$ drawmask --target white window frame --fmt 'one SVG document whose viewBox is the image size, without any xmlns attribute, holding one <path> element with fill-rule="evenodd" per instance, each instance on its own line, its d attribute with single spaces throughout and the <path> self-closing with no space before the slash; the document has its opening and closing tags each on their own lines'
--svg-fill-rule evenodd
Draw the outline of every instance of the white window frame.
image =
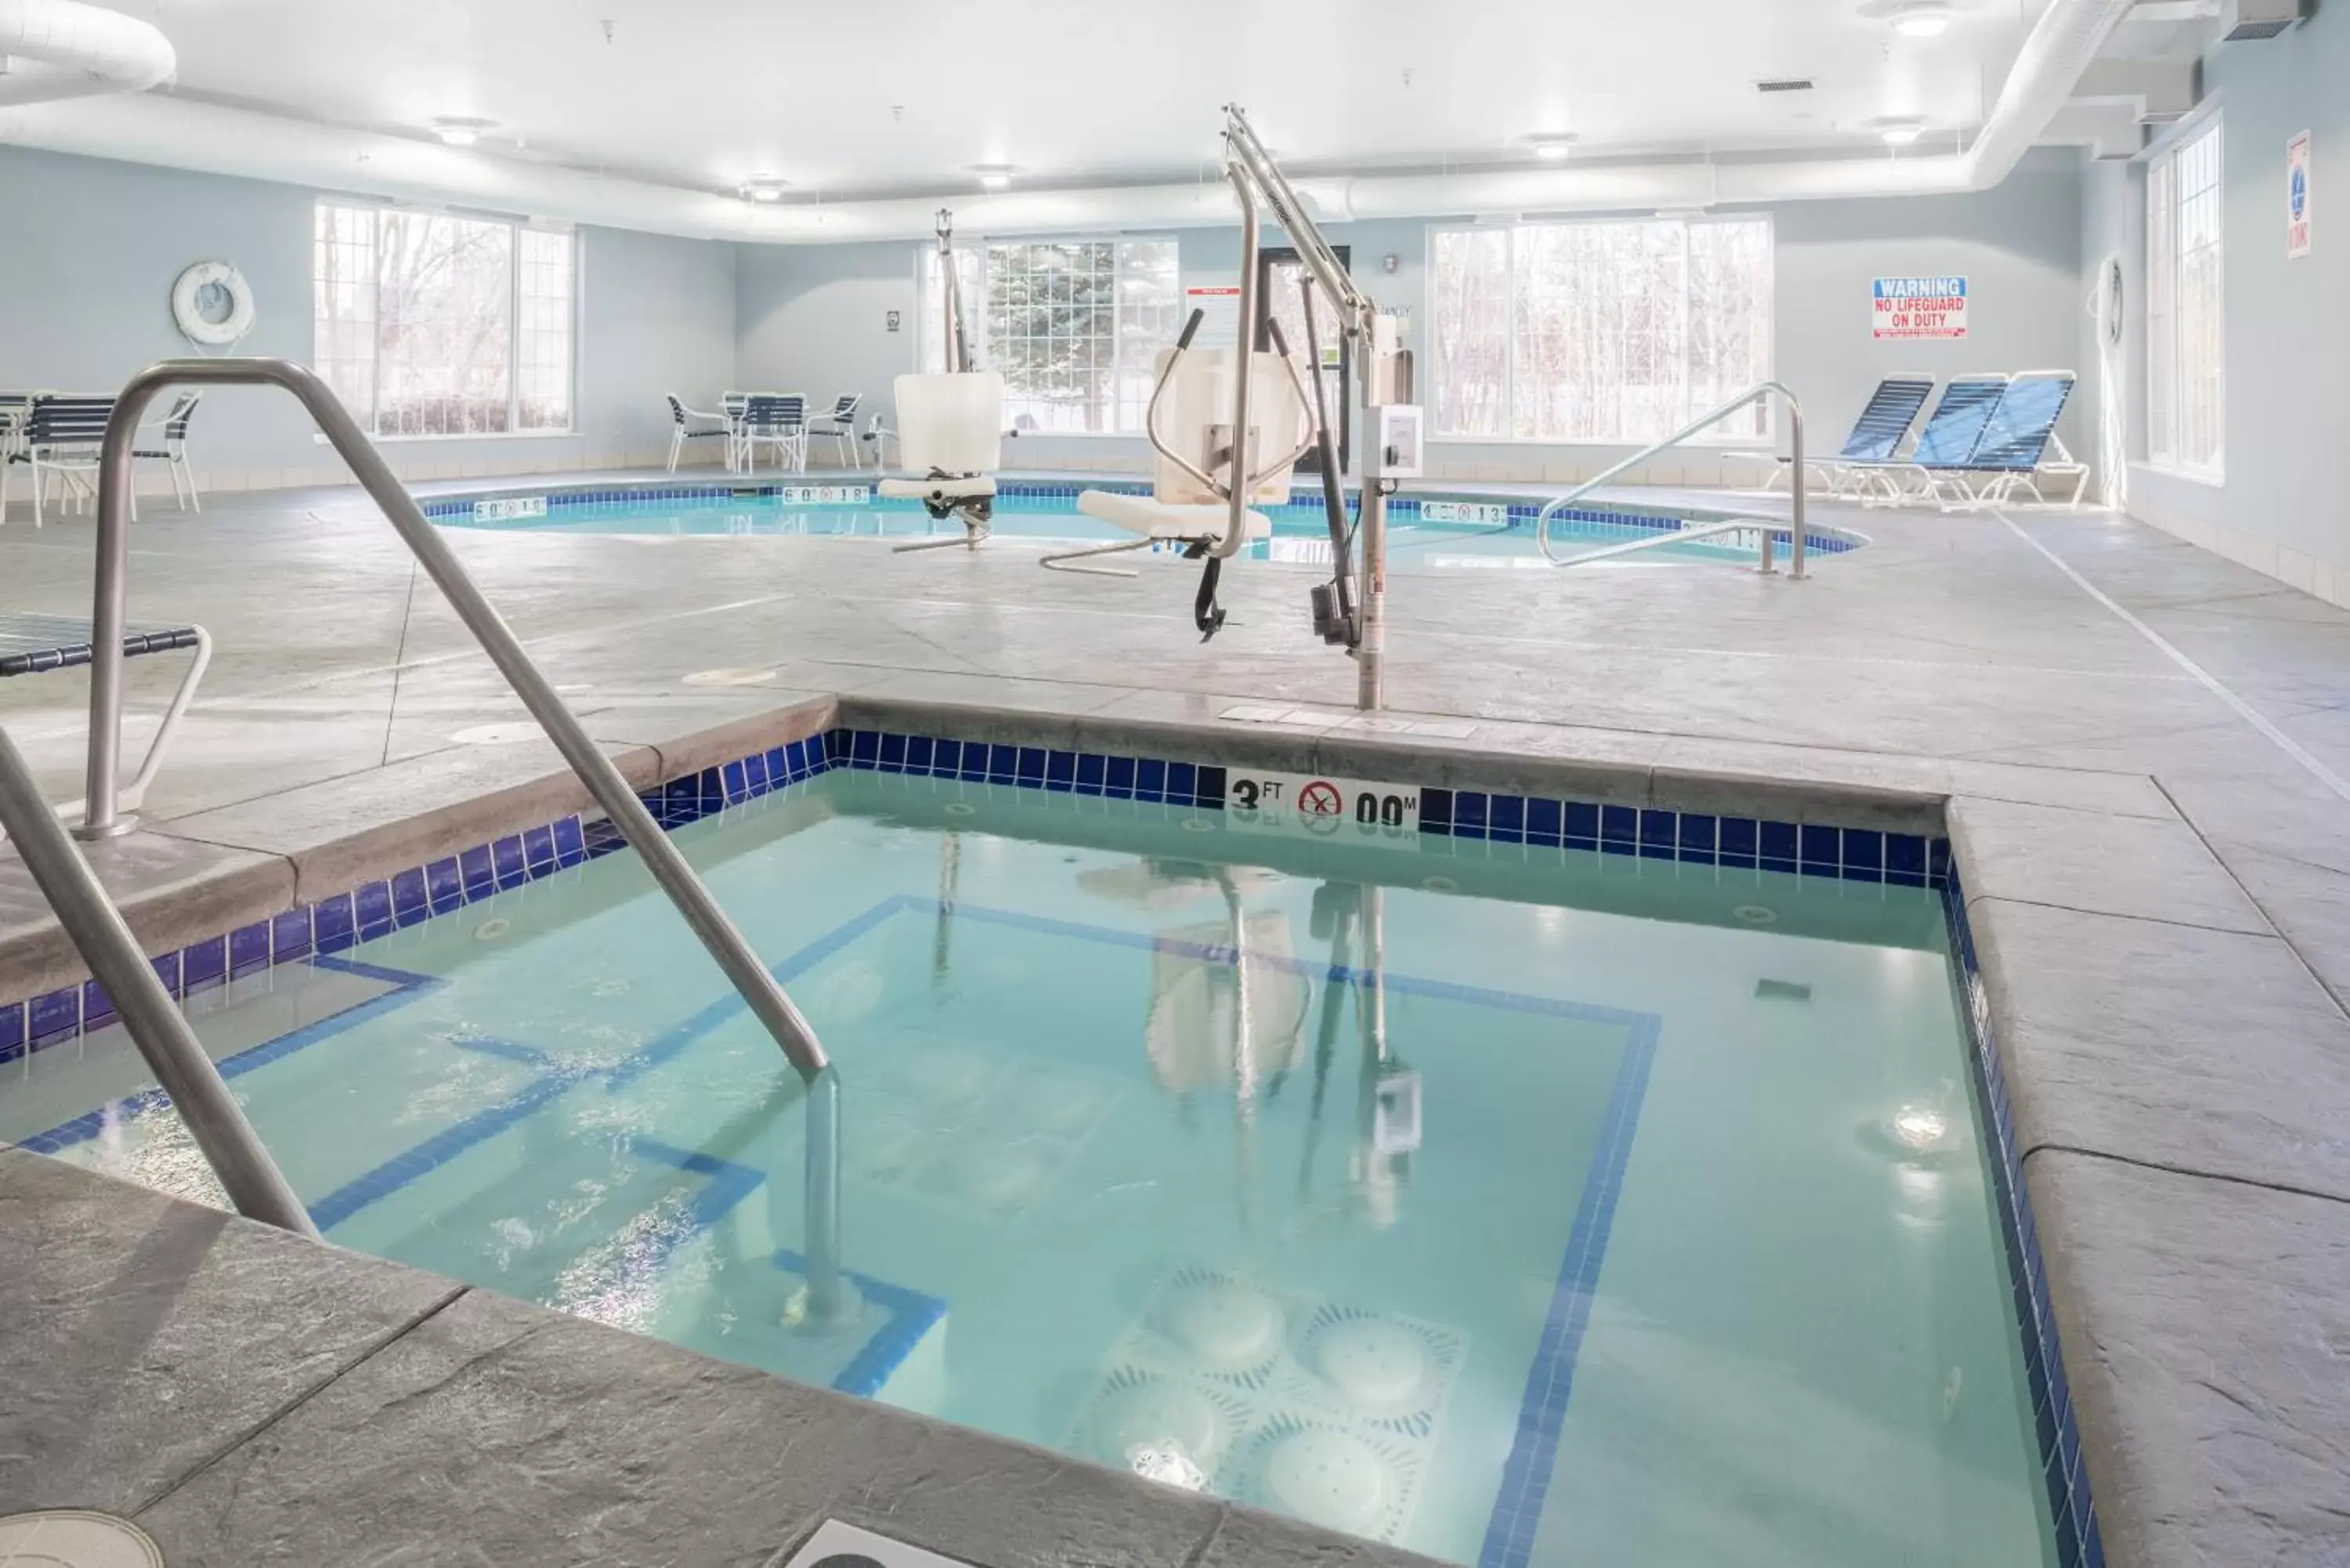
<svg viewBox="0 0 2350 1568">
<path fill-rule="evenodd" d="M 2215 486 L 2225 483 L 2227 422 L 2226 330 L 2226 148 L 2223 117 L 2216 110 L 2181 124 L 2148 161 L 2146 191 L 2146 316 L 2147 466 L 2158 472 Z M 2206 253 L 2212 262 L 2215 298 L 2208 365 L 2189 365 L 2193 349 L 2179 327 L 2178 277 L 2189 255 Z M 2208 413 L 2214 432 L 2211 462 L 2198 461 L 2180 456 L 2180 438 L 2186 417 L 2181 395 L 2197 384 L 2209 401 Z M 2208 196 L 2215 210 L 2212 242 L 2199 254 L 2180 249 L 2180 213 L 2187 202 Z M 2178 189 L 2183 160 L 2210 147 L 2210 181 L 2189 192 Z"/>
<path fill-rule="evenodd" d="M 1764 325 L 1763 366 L 1757 381 L 1773 379 L 1776 373 L 1776 227 L 1773 213 L 1739 212 L 1682 219 L 1644 219 L 1632 215 L 1574 217 L 1509 223 L 1453 223 L 1427 225 L 1424 236 L 1423 275 L 1432 295 L 1428 302 L 1429 402 L 1432 410 L 1440 404 L 1434 378 L 1440 373 L 1435 337 L 1438 328 L 1433 300 L 1439 237 L 1447 233 L 1508 232 L 1512 285 L 1506 296 L 1508 313 L 1503 330 L 1507 383 L 1504 392 L 1504 423 L 1514 425 L 1518 351 L 1517 313 L 1520 302 L 1515 284 L 1515 235 L 1527 229 L 1643 222 L 1679 223 L 1684 229 L 1731 223 L 1759 223 L 1764 226 L 1771 267 Z M 1432 426 L 1430 439 L 1464 444 L 1625 449 L 1648 444 L 1629 439 L 1501 435 L 1454 432 Z M 1777 416 L 1776 399 L 1761 400 L 1762 422 L 1760 431 L 1705 431 L 1682 444 L 1731 449 L 1775 441 Z M 1690 336 L 1686 324 L 1689 303 L 1684 256 L 1683 332 L 1684 380 Z M 1705 410 L 1692 406 L 1681 422 Z"/>
<path fill-rule="evenodd" d="M 1175 246 L 1176 274 L 1175 319 L 1164 341 L 1170 346 L 1180 330 L 1183 299 L 1181 244 L 1177 234 L 1122 232 L 1113 234 L 1025 234 L 985 237 L 956 242 L 954 253 L 968 264 L 973 286 L 961 300 L 965 339 L 973 369 L 991 367 L 992 334 L 988 306 L 993 252 L 999 247 L 1107 244 L 1162 244 Z M 932 348 L 941 333 L 941 302 L 931 277 L 935 244 L 917 245 L 914 262 L 917 336 L 910 357 L 916 371 L 932 369 Z M 1102 430 L 1039 430 L 1023 434 L 1035 439 L 1133 440 L 1147 436 L 1140 421 Z M 1122 335 L 1124 328 L 1113 304 L 1113 334 Z M 1019 392 L 1007 387 L 1007 400 L 1017 400 Z M 1114 418 L 1123 418 L 1122 401 L 1113 410 Z"/>
<path fill-rule="evenodd" d="M 370 324 L 379 336 L 369 359 L 374 382 L 363 430 L 377 443 L 557 440 L 580 434 L 580 398 L 584 309 L 584 251 L 577 227 L 565 223 L 431 205 L 401 203 L 338 196 L 322 196 L 314 203 L 313 232 L 315 236 L 317 209 L 334 208 L 370 213 L 379 221 L 387 213 L 450 216 L 469 222 L 504 224 L 512 233 L 508 265 L 509 328 L 507 352 L 508 416 L 510 426 L 519 425 L 524 397 L 523 327 L 523 234 L 528 232 L 566 235 L 570 245 L 567 421 L 564 426 L 448 433 L 382 434 L 377 428 L 382 401 L 381 300 L 382 241 L 380 228 L 370 249 L 376 273 L 372 284 L 377 306 Z M 314 334 L 319 281 L 315 254 L 312 262 Z"/>
</svg>

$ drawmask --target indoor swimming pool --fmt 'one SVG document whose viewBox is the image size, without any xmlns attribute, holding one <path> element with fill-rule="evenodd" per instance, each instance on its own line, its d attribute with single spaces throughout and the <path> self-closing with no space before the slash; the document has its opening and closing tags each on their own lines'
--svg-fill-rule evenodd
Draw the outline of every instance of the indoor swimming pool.
<svg viewBox="0 0 2350 1568">
<path fill-rule="evenodd" d="M 508 499 L 429 502 L 429 514 L 446 525 L 538 533 L 690 537 L 768 535 L 879 539 L 896 543 L 962 537 L 961 522 L 931 518 L 917 502 L 880 501 L 854 482 L 843 486 L 829 477 L 822 483 L 728 492 L 698 485 L 639 495 L 599 492 L 594 499 L 555 493 L 512 507 Z M 1388 538 L 1388 564 L 1397 570 L 1539 567 L 1545 564 L 1536 545 L 1532 506 L 1498 501 L 1423 503 L 1407 500 L 1391 510 Z M 1076 510 L 1073 485 L 1051 494 L 1006 493 L 996 501 L 993 532 L 1005 543 L 1107 542 L 1132 536 Z M 1654 537 L 1680 526 L 1679 519 L 1627 509 L 1565 513 L 1552 522 L 1553 548 L 1564 556 Z M 1325 566 L 1331 560 L 1327 525 L 1318 497 L 1270 510 L 1274 536 L 1249 546 L 1251 557 Z M 1759 550 L 1752 535 L 1733 534 L 1660 545 L 1630 556 L 1625 564 L 1673 562 L 1752 563 Z M 845 489 L 857 499 L 802 500 L 795 493 Z M 1814 530 L 1814 549 L 1848 547 L 1843 539 Z"/>
<path fill-rule="evenodd" d="M 1204 767 L 1128 760 L 1123 798 L 1079 759 L 1070 789 L 837 768 L 677 826 L 678 840 L 816 1027 L 839 1076 L 839 1256 L 857 1299 L 837 1322 L 810 1313 L 808 1095 L 625 850 L 530 879 L 430 877 L 303 927 L 318 950 L 188 995 L 202 1036 L 329 1240 L 691 1347 L 1480 1568 L 1622 1563 L 2004 1568 L 2058 1561 L 1942 903 L 1918 841 L 1860 834 L 1882 877 L 1857 880 L 1462 836 L 1503 820 L 1503 797 L 1416 800 L 1317 836 Z M 40 1049 L 0 1070 L 0 1137 L 184 1195 L 213 1195 L 211 1174 L 117 1030 Z M 1698 820 L 1731 860 L 1731 819 Z"/>
</svg>

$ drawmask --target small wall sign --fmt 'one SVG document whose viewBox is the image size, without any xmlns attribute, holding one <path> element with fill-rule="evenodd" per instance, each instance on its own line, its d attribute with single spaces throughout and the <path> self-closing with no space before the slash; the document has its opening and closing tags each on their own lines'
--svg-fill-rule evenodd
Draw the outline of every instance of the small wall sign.
<svg viewBox="0 0 2350 1568">
<path fill-rule="evenodd" d="M 870 487 L 863 484 L 812 485 L 781 486 L 776 493 L 778 502 L 785 505 L 868 504 L 871 498 Z"/>
<path fill-rule="evenodd" d="M 886 312 L 886 330 L 889 333 L 899 333 L 901 329 L 902 313 L 895 308 Z"/>
<path fill-rule="evenodd" d="M 1969 285 L 1964 275 L 1877 277 L 1872 284 L 1872 336 L 1878 340 L 1959 340 L 1969 337 Z"/>
<path fill-rule="evenodd" d="M 2312 134 L 2305 130 L 2289 140 L 2287 150 L 2288 229 L 2288 259 L 2299 259 L 2310 254 L 2312 244 Z"/>
<path fill-rule="evenodd" d="M 478 501 L 473 504 L 472 515 L 474 522 L 497 522 L 542 517 L 548 515 L 548 498 L 544 495 L 501 498 Z"/>
<path fill-rule="evenodd" d="M 1421 517 L 1428 522 L 1463 523 L 1506 526 L 1511 519 L 1507 504 L 1495 504 L 1430 500 L 1422 502 L 1419 508 Z"/>
</svg>

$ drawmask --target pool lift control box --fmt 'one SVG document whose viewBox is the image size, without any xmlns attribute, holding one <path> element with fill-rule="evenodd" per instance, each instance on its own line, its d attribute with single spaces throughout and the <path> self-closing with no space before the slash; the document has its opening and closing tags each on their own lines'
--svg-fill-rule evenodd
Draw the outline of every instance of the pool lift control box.
<svg viewBox="0 0 2350 1568">
<path fill-rule="evenodd" d="M 1424 410 L 1413 404 L 1374 405 L 1368 409 L 1371 439 L 1366 455 L 1366 477 L 1372 479 L 1421 478 L 1424 469 Z"/>
</svg>

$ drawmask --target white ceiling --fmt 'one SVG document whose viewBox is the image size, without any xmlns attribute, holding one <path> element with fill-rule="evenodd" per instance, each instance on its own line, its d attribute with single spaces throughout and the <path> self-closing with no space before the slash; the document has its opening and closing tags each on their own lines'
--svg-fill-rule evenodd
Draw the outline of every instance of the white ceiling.
<svg viewBox="0 0 2350 1568">
<path fill-rule="evenodd" d="M 474 115 L 500 122 L 477 151 L 488 157 L 557 163 L 715 192 L 766 172 L 826 199 L 970 190 L 972 163 L 1016 164 L 1024 186 L 1128 183 L 1192 177 L 1214 158 L 1219 104 L 1237 98 L 1284 161 L 1305 171 L 1524 162 L 1528 132 L 1574 130 L 1580 155 L 1841 150 L 1882 159 L 1869 119 L 1918 115 L 1932 128 L 1919 150 L 1949 150 L 1984 117 L 2042 0 L 1963 0 L 1951 31 L 1931 42 L 1898 37 L 1881 16 L 1887 0 L 1193 0 L 1171 6 L 1132 0 L 107 0 L 112 8 L 157 22 L 179 49 L 178 95 L 308 121 L 421 134 L 435 116 Z M 1815 93 L 1763 99 L 1757 77 L 1813 76 Z"/>
</svg>

